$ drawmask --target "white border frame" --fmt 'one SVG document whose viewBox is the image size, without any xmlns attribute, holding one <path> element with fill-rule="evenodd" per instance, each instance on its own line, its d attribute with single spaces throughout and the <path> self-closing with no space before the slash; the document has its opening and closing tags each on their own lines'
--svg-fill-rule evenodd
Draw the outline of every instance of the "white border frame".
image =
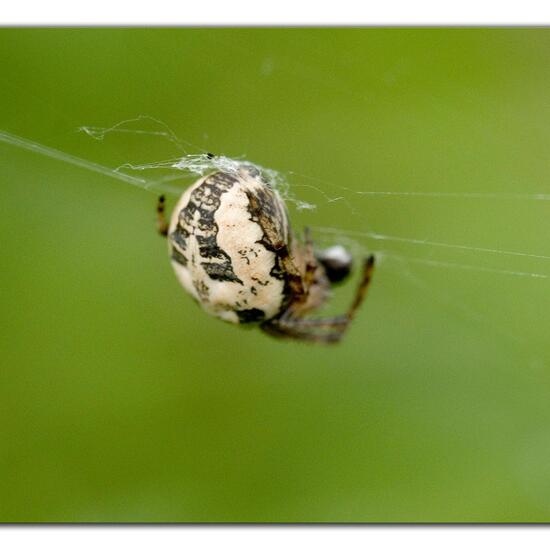
<svg viewBox="0 0 550 550">
<path fill-rule="evenodd" d="M 194 25 L 198 26 L 211 25 L 229 26 L 242 25 L 426 25 L 537 25 L 550 24 L 550 3 L 543 0 L 524 0 L 520 1 L 500 0 L 464 0 L 460 1 L 424 0 L 389 0 L 383 1 L 340 0 L 336 2 L 296 0 L 280 0 L 271 2 L 247 0 L 210 0 L 206 2 L 187 2 L 175 0 L 156 0 L 152 2 L 139 2 L 127 0 L 99 0 L 84 2 L 64 0 L 22 0 L 15 2 L 5 0 L 0 18 L 0 25 Z"/>
</svg>

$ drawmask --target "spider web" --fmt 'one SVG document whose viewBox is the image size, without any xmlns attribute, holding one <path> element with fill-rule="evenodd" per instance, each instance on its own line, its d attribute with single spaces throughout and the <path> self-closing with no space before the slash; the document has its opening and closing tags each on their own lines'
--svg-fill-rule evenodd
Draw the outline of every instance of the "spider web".
<svg viewBox="0 0 550 550">
<path fill-rule="evenodd" d="M 357 216 L 357 197 L 389 199 L 421 200 L 425 199 L 483 201 L 495 206 L 502 202 L 548 202 L 550 195 L 545 193 L 522 193 L 365 190 L 358 191 L 312 176 L 289 171 L 285 172 L 263 167 L 244 157 L 234 158 L 213 153 L 180 138 L 166 123 L 151 116 L 141 115 L 134 118 L 118 122 L 109 127 L 81 126 L 78 131 L 95 140 L 106 142 L 115 135 L 127 135 L 164 140 L 176 149 L 176 155 L 170 158 L 144 164 L 127 162 L 115 167 L 109 167 L 70 154 L 4 131 L 0 131 L 1 142 L 85 169 L 156 194 L 160 192 L 177 196 L 195 179 L 214 170 L 222 170 L 233 174 L 244 164 L 256 166 L 295 210 L 295 222 L 300 220 L 300 212 L 313 211 L 319 206 L 341 202 L 352 216 Z M 449 289 L 443 291 L 428 287 L 413 270 L 415 265 L 442 271 L 463 271 L 494 276 L 542 280 L 550 279 L 550 255 L 522 250 L 481 246 L 471 243 L 444 242 L 439 240 L 408 235 L 392 235 L 373 230 L 356 230 L 319 225 L 311 225 L 316 241 L 324 245 L 345 244 L 358 257 L 374 252 L 379 263 L 396 270 L 412 284 L 427 291 L 443 305 L 462 312 L 477 323 L 485 323 L 483 314 L 453 299 Z M 479 259 L 504 258 L 515 268 L 503 268 L 480 262 Z M 459 254 L 454 258 L 443 261 L 430 256 L 439 250 Z M 302 189 L 310 190 L 319 198 L 315 204 L 299 197 Z M 524 266 L 522 260 L 538 261 L 538 268 L 531 270 Z M 517 335 L 503 331 L 509 339 L 527 345 Z M 404 245 L 405 251 L 399 252 L 392 249 L 391 245 Z M 464 253 L 470 254 L 471 260 L 463 261 Z M 547 293 L 547 287 L 540 287 L 541 294 Z M 503 332 L 497 327 L 491 327 L 496 333 Z"/>
<path fill-rule="evenodd" d="M 548 157 L 542 129 L 549 115 L 538 104 L 516 115 L 525 134 L 514 136 L 510 126 L 491 127 L 491 116 L 457 132 L 441 130 L 449 145 L 432 153 L 442 161 L 431 164 L 429 147 L 406 148 L 414 140 L 398 141 L 401 121 L 413 133 L 412 119 L 386 113 L 399 103 L 392 94 L 413 80 L 427 54 L 399 53 L 403 61 L 388 67 L 376 58 L 381 49 L 359 61 L 345 55 L 343 42 L 316 67 L 314 56 L 322 40 L 298 45 L 305 51 L 302 63 L 291 46 L 280 43 L 257 52 L 227 37 L 236 50 L 226 53 L 212 32 L 213 50 L 222 57 L 201 73 L 201 62 L 184 61 L 181 67 L 202 92 L 215 80 L 219 88 L 204 94 L 204 105 L 189 106 L 194 84 L 172 103 L 173 86 L 147 89 L 126 105 L 114 98 L 121 83 L 93 86 L 90 67 L 55 86 L 33 66 L 7 73 L 5 106 L 15 94 L 23 96 L 29 114 L 6 115 L 0 127 L 0 155 L 9 175 L 4 186 L 15 215 L 5 217 L 11 256 L 6 261 L 9 277 L 20 282 L 14 293 L 6 284 L 6 325 L 15 350 L 5 364 L 20 356 L 18 333 L 36 335 L 55 309 L 65 287 L 74 306 L 63 331 L 75 325 L 72 352 L 96 347 L 95 338 L 128 318 L 128 311 L 136 312 L 135 326 L 108 334 L 100 341 L 122 343 L 112 362 L 129 362 L 115 377 L 135 376 L 134 351 L 154 349 L 150 365 L 143 368 L 156 380 L 159 372 L 177 391 L 153 390 L 151 398 L 163 403 L 172 398 L 181 409 L 180 386 L 208 401 L 210 378 L 223 398 L 227 381 L 236 380 L 228 399 L 245 394 L 246 413 L 275 388 L 286 408 L 289 400 L 300 439 L 319 418 L 321 428 L 303 444 L 317 453 L 317 442 L 333 436 L 353 460 L 340 462 L 320 461 L 323 479 L 340 492 L 349 483 L 352 506 L 369 509 L 362 492 L 373 493 L 373 509 L 395 507 L 400 493 L 412 508 L 446 506 L 440 495 L 464 502 L 464 510 L 498 502 L 526 504 L 526 496 L 538 499 L 545 514 L 548 509 L 548 433 L 548 389 L 550 369 L 548 294 L 550 289 L 550 188 L 543 169 Z M 258 166 L 288 202 L 293 231 L 300 237 L 305 226 L 311 227 L 315 246 L 345 245 L 354 255 L 356 280 L 361 259 L 374 252 L 377 264 L 367 299 L 342 345 L 328 349 L 278 341 L 201 316 L 173 278 L 163 240 L 155 236 L 155 207 L 158 194 L 167 194 L 167 213 L 183 191 L 203 174 L 216 169 L 234 171 L 244 162 Z M 472 89 L 457 90 L 467 98 L 448 108 L 438 94 L 412 101 L 420 120 L 430 110 L 457 109 L 457 119 L 473 102 L 496 111 L 517 92 L 543 93 L 529 81 L 506 95 L 490 89 L 484 104 Z M 237 99 L 239 81 L 246 72 L 257 93 L 265 93 L 270 81 L 282 88 L 272 94 L 280 103 L 265 111 L 219 100 L 232 85 Z M 302 117 L 303 102 L 277 126 L 287 109 L 285 92 L 292 86 L 321 96 Z M 344 311 L 354 293 L 355 280 L 336 288 L 327 315 Z M 110 289 L 94 311 L 76 290 L 97 278 L 96 290 Z M 185 364 L 189 341 L 201 364 L 203 353 L 214 366 L 199 370 L 191 360 L 177 385 L 171 377 Z M 486 152 L 500 132 L 509 132 L 508 145 L 517 144 L 523 164 L 503 147 L 492 156 Z M 352 76 L 372 63 L 387 86 L 357 86 L 368 81 Z M 93 37 L 88 46 L 99 69 L 114 49 Z M 496 49 L 507 48 L 507 65 L 531 50 L 511 47 L 506 39 Z M 418 125 L 419 141 L 440 123 L 437 116 Z M 78 319 L 90 312 L 90 332 L 81 343 Z M 143 65 L 143 78 L 164 53 L 153 44 L 154 55 Z M 236 339 L 242 350 L 228 370 L 225 360 Z M 110 76 L 132 61 L 124 48 Z M 40 321 L 32 325 L 36 297 L 43 293 L 48 299 L 39 305 Z M 60 280 L 42 293 L 41 272 Z M 22 361 L 21 391 L 29 395 L 26 365 Z M 175 357 L 167 378 L 158 362 Z M 31 219 L 25 219 L 25 203 L 36 196 Z M 247 68 L 231 76 L 236 55 Z M 374 478 L 388 469 L 395 472 L 378 485 Z M 32 171 L 23 166 L 18 183 L 18 168 L 35 155 Z M 76 365 L 68 373 L 71 378 L 88 374 Z M 293 116 L 301 116 L 295 126 L 311 124 L 306 132 L 291 126 Z M 494 85 L 514 87 L 501 74 Z M 166 106 L 152 106 L 152 99 L 167 97 Z M 308 390 L 323 396 L 310 406 Z M 142 67 L 136 65 L 120 76 L 122 81 Z M 59 349 L 74 332 L 59 334 Z M 410 482 L 419 470 L 427 473 L 415 485 Z M 29 284 L 36 285 L 27 302 L 23 296 Z M 149 403 L 132 388 L 140 407 Z M 382 103 L 383 118 L 370 120 Z M 82 228 L 78 226 L 81 208 L 87 210 Z M 365 477 L 351 477 L 365 463 Z M 26 223 L 24 238 L 17 239 L 17 229 Z M 444 519 L 468 520 L 467 512 Z M 352 125 L 357 115 L 365 116 L 365 124 Z M 264 412 L 278 411 L 269 399 Z M 509 119 L 516 103 L 503 109 Z M 53 363 L 57 347 L 48 343 Z M 468 167 L 453 174 L 456 162 Z M 210 425 L 197 429 L 210 437 Z M 327 502 L 341 504 L 327 491 Z M 17 41 L 14 48 L 33 53 Z M 105 220 L 96 237 L 95 223 Z M 88 111 L 79 104 L 91 99 Z M 134 424 L 134 409 L 126 407 Z M 129 211 L 114 219 L 126 205 Z"/>
<path fill-rule="evenodd" d="M 434 213 L 446 208 L 451 213 L 456 205 L 484 213 L 519 206 L 528 211 L 536 205 L 545 206 L 550 200 L 550 194 L 545 192 L 510 192 L 508 186 L 502 186 L 502 192 L 492 188 L 471 190 L 425 189 L 393 189 L 386 185 L 364 184 L 361 189 L 332 181 L 317 174 L 303 173 L 283 167 L 263 167 L 245 154 L 236 157 L 189 142 L 174 131 L 168 123 L 149 115 L 138 115 L 133 118 L 115 121 L 110 126 L 84 125 L 76 128 L 81 135 L 111 150 L 130 139 L 152 140 L 163 144 L 168 154 L 160 159 L 147 162 L 128 159 L 115 166 L 108 166 L 26 138 L 6 131 L 0 131 L 1 142 L 89 170 L 156 195 L 162 192 L 176 197 L 198 177 L 216 169 L 234 172 L 244 163 L 256 165 L 294 210 L 292 217 L 295 232 L 306 224 L 312 229 L 316 242 L 321 245 L 345 244 L 357 258 L 371 253 L 376 253 L 379 271 L 394 274 L 412 289 L 419 290 L 445 310 L 453 310 L 467 319 L 528 349 L 530 345 L 529 336 L 518 334 L 503 323 L 495 326 L 493 318 L 466 296 L 467 289 L 460 286 L 461 278 L 480 280 L 491 285 L 491 301 L 495 302 L 511 288 L 521 290 L 525 284 L 538 285 L 531 293 L 543 299 L 547 296 L 550 273 L 550 255 L 529 246 L 519 249 L 502 242 L 487 242 L 486 236 L 469 231 L 460 239 L 444 239 L 441 225 L 424 224 L 423 231 L 411 229 L 407 232 L 388 231 L 367 221 L 370 211 L 381 208 L 390 209 L 417 204 L 429 204 Z M 323 86 L 359 102 L 365 102 L 365 96 L 356 89 L 346 87 L 336 79 L 327 82 L 304 65 L 299 65 L 292 70 L 317 86 Z M 345 225 L 328 225 L 318 211 L 329 212 L 337 205 L 347 213 L 350 221 Z M 268 76 L 274 71 L 274 60 L 268 57 L 260 68 L 261 75 Z M 530 352 L 534 362 L 541 363 L 540 353 Z M 388 74 L 387 78 L 398 78 L 401 67 L 395 67 L 396 75 Z M 499 283 L 513 280 L 517 283 Z"/>
<path fill-rule="evenodd" d="M 0 142 L 20 148 L 73 165 L 134 186 L 155 194 L 162 192 L 177 196 L 186 188 L 180 184 L 183 178 L 188 178 L 189 182 L 214 170 L 236 173 L 242 165 L 252 165 L 259 169 L 269 182 L 287 202 L 292 204 L 298 212 L 305 210 L 315 210 L 318 205 L 298 198 L 295 191 L 301 188 L 313 189 L 325 204 L 343 202 L 350 213 L 358 214 L 353 205 L 353 195 L 386 198 L 401 198 L 420 199 L 425 198 L 500 201 L 550 201 L 550 194 L 542 193 L 449 192 L 433 191 L 358 191 L 310 176 L 290 171 L 284 172 L 262 166 L 246 158 L 233 158 L 212 153 L 179 138 L 166 123 L 148 115 L 140 115 L 135 118 L 121 121 L 109 127 L 83 126 L 77 130 L 96 140 L 103 141 L 111 134 L 130 134 L 168 139 L 182 154 L 169 159 L 142 164 L 125 163 L 113 168 L 93 162 L 4 131 L 0 131 Z M 543 279 L 550 279 L 550 272 L 544 269 L 537 271 L 501 269 L 459 262 L 447 262 L 393 254 L 379 245 L 383 243 L 405 243 L 413 248 L 444 249 L 515 258 L 525 258 L 550 261 L 550 255 L 493 247 L 487 247 L 461 243 L 450 243 L 411 236 L 392 235 L 374 231 L 346 230 L 338 227 L 312 226 L 313 230 L 325 241 L 343 240 L 358 254 L 368 250 L 378 253 L 379 258 L 389 258 L 436 267 L 484 272 L 510 276 Z M 148 173 L 162 171 L 165 175 L 141 177 L 135 173 Z M 317 183 L 291 183 L 292 179 Z M 153 130 L 142 127 L 147 124 L 159 127 Z M 334 188 L 341 194 L 329 194 Z M 190 154 L 189 149 L 197 151 Z"/>
</svg>

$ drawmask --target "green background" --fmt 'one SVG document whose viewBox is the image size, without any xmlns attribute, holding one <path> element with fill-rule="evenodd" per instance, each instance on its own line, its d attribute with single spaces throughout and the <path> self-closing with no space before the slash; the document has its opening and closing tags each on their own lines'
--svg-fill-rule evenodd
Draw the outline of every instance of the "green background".
<svg viewBox="0 0 550 550">
<path fill-rule="evenodd" d="M 202 313 L 180 287 L 170 268 L 165 242 L 155 234 L 155 195 L 110 178 L 0 143 L 1 213 L 0 521 L 319 522 L 522 522 L 550 520 L 550 281 L 501 271 L 550 274 L 550 259 L 354 236 L 352 244 L 359 255 L 376 250 L 379 262 L 367 301 L 342 345 L 327 348 L 270 339 L 258 331 L 229 326 Z M 296 231 L 306 225 L 550 256 L 550 202 L 509 197 L 509 193 L 550 193 L 550 30 L 536 29 L 0 29 L 0 128 L 106 166 L 161 161 L 181 154 L 167 139 L 142 134 L 112 133 L 101 142 L 76 131 L 81 125 L 107 126 L 144 114 L 163 120 L 183 139 L 216 154 L 240 156 L 287 173 L 295 197 L 317 204 L 316 211 L 290 211 Z M 495 198 L 358 195 L 356 191 L 495 193 Z M 327 312 L 343 311 L 353 292 L 354 282 L 339 289 Z M 321 242 L 343 242 L 345 237 L 316 233 Z M 151 128 L 145 120 L 131 127 Z"/>
</svg>

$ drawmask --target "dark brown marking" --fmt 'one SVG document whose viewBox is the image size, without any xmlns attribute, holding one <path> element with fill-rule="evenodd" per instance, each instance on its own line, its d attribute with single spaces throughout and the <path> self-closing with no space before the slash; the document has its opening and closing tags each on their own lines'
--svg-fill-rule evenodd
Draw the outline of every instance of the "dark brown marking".
<svg viewBox="0 0 550 550">
<path fill-rule="evenodd" d="M 257 323 L 262 322 L 265 318 L 265 312 L 259 309 L 255 308 L 250 308 L 252 309 L 248 309 L 236 311 L 237 315 L 239 318 L 239 322 L 243 324 L 250 323 Z"/>
<path fill-rule="evenodd" d="M 305 295 L 300 274 L 294 263 L 290 254 L 290 228 L 288 224 L 286 212 L 283 202 L 267 184 L 257 189 L 247 191 L 247 196 L 249 200 L 248 210 L 252 221 L 259 224 L 263 232 L 263 237 L 257 242 L 275 254 L 274 265 L 270 272 L 271 277 L 284 281 L 283 294 L 283 300 L 279 312 L 283 312 L 291 301 L 299 299 Z"/>
<path fill-rule="evenodd" d="M 181 251 L 185 252 L 190 233 L 194 234 L 199 246 L 199 254 L 202 260 L 201 264 L 208 276 L 214 280 L 232 282 L 243 284 L 234 272 L 230 256 L 218 246 L 217 241 L 218 227 L 214 220 L 214 216 L 220 205 L 222 195 L 233 187 L 239 181 L 236 176 L 222 172 L 216 172 L 205 179 L 200 186 L 193 190 L 190 196 L 188 204 L 180 211 L 177 226 L 170 236 L 172 241 Z M 195 229 L 201 231 L 201 235 L 196 234 Z"/>
<path fill-rule="evenodd" d="M 166 237 L 168 234 L 168 228 L 169 226 L 165 218 L 165 198 L 163 194 L 158 198 L 157 207 L 157 229 L 160 235 Z"/>
</svg>

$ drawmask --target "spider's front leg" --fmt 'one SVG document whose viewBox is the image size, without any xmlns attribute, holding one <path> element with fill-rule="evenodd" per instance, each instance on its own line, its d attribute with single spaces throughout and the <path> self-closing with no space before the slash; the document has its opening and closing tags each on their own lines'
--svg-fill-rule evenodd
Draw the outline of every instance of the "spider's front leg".
<svg viewBox="0 0 550 550">
<path fill-rule="evenodd" d="M 370 255 L 366 260 L 364 264 L 362 278 L 356 292 L 354 300 L 352 304 L 345 315 L 348 320 L 348 323 L 352 321 L 357 311 L 365 299 L 367 290 L 372 278 L 372 274 L 374 270 L 375 262 L 375 255 Z"/>
<path fill-rule="evenodd" d="M 297 316 L 284 317 L 262 325 L 262 329 L 271 335 L 319 343 L 335 343 L 340 341 L 353 319 L 358 309 L 363 302 L 372 277 L 375 261 L 374 256 L 370 255 L 365 262 L 362 277 L 353 301 L 347 312 L 343 315 L 330 318 L 310 319 Z"/>
<path fill-rule="evenodd" d="M 289 339 L 305 341 L 314 343 L 329 344 L 339 342 L 344 333 L 340 331 L 320 332 L 314 327 L 308 325 L 302 326 L 299 318 L 294 318 L 292 322 L 287 322 L 279 320 L 264 323 L 260 326 L 263 331 L 272 336 L 279 338 Z"/>
<path fill-rule="evenodd" d="M 158 200 L 156 209 L 157 213 L 157 229 L 160 235 L 166 237 L 168 234 L 169 225 L 165 217 L 165 199 L 164 195 L 161 195 Z"/>
<path fill-rule="evenodd" d="M 293 291 L 292 300 L 281 319 L 301 319 L 310 311 L 315 310 L 325 302 L 329 293 L 329 284 L 322 266 L 315 257 L 313 243 L 309 229 L 305 227 L 303 241 L 292 248 L 295 255 L 285 266 L 286 273 L 291 276 L 289 282 Z M 292 278 L 297 275 L 300 284 L 292 286 Z M 296 293 L 295 287 L 299 287 Z"/>
</svg>

